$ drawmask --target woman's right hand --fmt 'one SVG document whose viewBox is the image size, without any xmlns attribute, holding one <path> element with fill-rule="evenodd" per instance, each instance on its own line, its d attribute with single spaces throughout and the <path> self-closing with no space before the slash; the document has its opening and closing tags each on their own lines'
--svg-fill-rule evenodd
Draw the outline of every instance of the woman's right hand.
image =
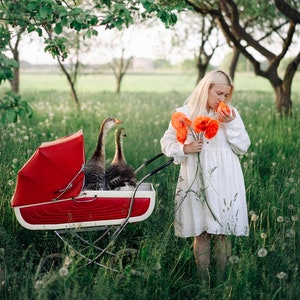
<svg viewBox="0 0 300 300">
<path fill-rule="evenodd" d="M 193 143 L 186 144 L 184 145 L 183 150 L 185 154 L 192 154 L 196 153 L 201 152 L 203 145 L 203 140 L 201 139 L 199 139 L 192 142 Z"/>
</svg>

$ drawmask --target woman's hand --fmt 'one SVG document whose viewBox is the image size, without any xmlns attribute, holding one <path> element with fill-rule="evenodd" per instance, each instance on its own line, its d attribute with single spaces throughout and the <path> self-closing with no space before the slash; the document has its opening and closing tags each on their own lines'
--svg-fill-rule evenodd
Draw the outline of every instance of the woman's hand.
<svg viewBox="0 0 300 300">
<path fill-rule="evenodd" d="M 224 123 L 227 123 L 233 120 L 234 118 L 235 120 L 236 115 L 234 110 L 231 110 L 231 113 L 229 113 L 224 110 L 220 110 L 218 113 L 218 120 Z"/>
<path fill-rule="evenodd" d="M 183 150 L 185 154 L 192 154 L 196 153 L 201 152 L 203 145 L 203 139 L 198 139 L 200 140 L 196 140 L 191 143 L 187 144 L 184 145 Z"/>
</svg>

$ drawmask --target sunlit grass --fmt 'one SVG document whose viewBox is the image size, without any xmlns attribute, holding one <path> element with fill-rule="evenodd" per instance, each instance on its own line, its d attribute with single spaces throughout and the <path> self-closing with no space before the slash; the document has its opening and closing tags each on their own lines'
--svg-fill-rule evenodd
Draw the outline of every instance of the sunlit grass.
<svg viewBox="0 0 300 300">
<path fill-rule="evenodd" d="M 276 113 L 272 93 L 240 91 L 236 90 L 234 103 L 239 109 L 252 141 L 249 151 L 241 159 L 245 177 L 249 214 L 250 236 L 246 238 L 233 238 L 233 251 L 224 281 L 217 280 L 218 270 L 213 268 L 210 284 L 201 282 L 196 275 L 192 249 L 192 240 L 176 238 L 173 232 L 174 211 L 173 200 L 179 166 L 172 165 L 150 178 L 156 189 L 156 205 L 153 214 L 143 222 L 128 225 L 116 243 L 116 249 L 135 248 L 137 252 L 135 258 L 124 265 L 119 262 L 122 271 L 117 273 L 88 264 L 60 242 L 51 231 L 28 231 L 18 224 L 10 206 L 18 171 L 40 144 L 83 129 L 84 134 L 86 155 L 90 156 L 95 146 L 100 123 L 108 115 L 122 119 L 128 135 L 124 141 L 126 160 L 136 168 L 145 160 L 160 152 L 159 140 L 167 127 L 173 109 L 183 103 L 187 92 L 129 92 L 116 96 L 113 92 L 92 93 L 82 93 L 81 100 L 82 114 L 76 112 L 67 92 L 25 92 L 24 96 L 29 98 L 35 112 L 32 119 L 25 120 L 21 123 L 0 127 L 1 134 L 0 197 L 0 299 L 7 299 L 206 299 L 299 299 L 299 219 L 300 215 L 299 206 L 299 115 L 300 103 L 296 100 L 293 107 L 293 118 L 281 119 Z M 107 158 L 109 162 L 114 154 L 113 132 L 109 132 L 107 143 Z M 155 162 L 153 168 L 161 163 Z"/>
</svg>

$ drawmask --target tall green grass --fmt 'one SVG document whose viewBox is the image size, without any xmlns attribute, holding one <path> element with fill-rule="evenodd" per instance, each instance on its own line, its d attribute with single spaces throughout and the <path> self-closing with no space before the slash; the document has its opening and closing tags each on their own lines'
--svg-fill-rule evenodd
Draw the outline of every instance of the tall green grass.
<svg viewBox="0 0 300 300">
<path fill-rule="evenodd" d="M 192 239 L 182 239 L 175 237 L 173 231 L 174 212 L 173 199 L 179 166 L 172 165 L 150 178 L 156 189 L 156 203 L 154 213 L 144 222 L 128 225 L 119 237 L 114 247 L 116 251 L 134 248 L 137 252 L 126 262 L 121 260 L 116 262 L 121 272 L 110 271 L 93 264 L 89 265 L 59 240 L 52 231 L 29 231 L 19 225 L 10 206 L 10 200 L 13 194 L 18 171 L 42 142 L 52 140 L 83 129 L 85 140 L 85 150 L 87 158 L 91 155 L 96 143 L 100 122 L 107 116 L 115 116 L 123 120 L 128 135 L 124 142 L 125 155 L 128 162 L 136 168 L 144 161 L 160 152 L 160 139 L 168 125 L 172 111 L 183 102 L 188 93 L 182 92 L 127 92 L 117 96 L 111 92 L 85 92 L 81 94 L 82 114 L 76 112 L 67 92 L 24 92 L 23 96 L 29 98 L 35 112 L 33 118 L 18 123 L 0 127 L 1 134 L 0 211 L 0 299 L 196 299 L 300 299 L 299 283 L 299 182 L 299 101 L 294 101 L 293 117 L 283 120 L 276 114 L 272 92 L 237 91 L 234 98 L 250 136 L 252 144 L 247 154 L 240 158 L 245 176 L 249 214 L 250 236 L 241 238 L 232 237 L 233 253 L 223 280 L 218 279 L 218 270 L 213 265 L 210 283 L 200 281 L 196 274 L 192 250 Z M 107 143 L 107 160 L 111 159 L 114 153 L 113 132 L 109 132 Z M 104 257 L 103 263 L 113 263 Z M 155 161 L 153 168 L 162 163 Z"/>
</svg>

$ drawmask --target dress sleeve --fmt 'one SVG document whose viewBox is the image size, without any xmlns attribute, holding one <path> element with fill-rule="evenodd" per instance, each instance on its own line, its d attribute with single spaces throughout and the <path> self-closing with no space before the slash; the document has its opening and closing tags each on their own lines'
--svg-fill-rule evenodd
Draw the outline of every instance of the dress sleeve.
<svg viewBox="0 0 300 300">
<path fill-rule="evenodd" d="M 163 136 L 160 141 L 161 145 L 162 152 L 168 157 L 173 157 L 174 159 L 174 163 L 176 164 L 180 164 L 187 156 L 184 154 L 183 149 L 183 144 L 179 143 L 176 138 L 176 132 L 170 122 L 168 129 L 165 132 Z"/>
<path fill-rule="evenodd" d="M 233 151 L 237 154 L 245 154 L 247 151 L 250 145 L 250 139 L 246 130 L 243 122 L 241 117 L 237 111 L 238 110 L 234 109 L 235 110 L 236 118 L 230 122 L 228 123 L 224 123 L 226 137 Z"/>
</svg>

